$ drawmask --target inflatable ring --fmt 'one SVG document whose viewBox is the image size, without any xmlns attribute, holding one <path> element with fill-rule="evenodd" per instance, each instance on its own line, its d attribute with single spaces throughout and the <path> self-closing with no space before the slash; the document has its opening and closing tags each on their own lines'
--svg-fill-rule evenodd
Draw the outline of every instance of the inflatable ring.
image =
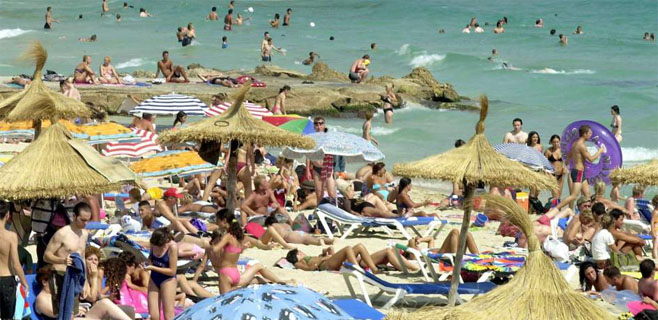
<svg viewBox="0 0 658 320">
<path fill-rule="evenodd" d="M 622 153 L 619 143 L 613 134 L 604 126 L 596 122 L 587 120 L 570 123 L 565 129 L 562 134 L 561 141 L 561 149 L 565 157 L 569 153 L 574 142 L 578 140 L 579 136 L 579 128 L 583 125 L 590 125 L 592 132 L 592 136 L 588 141 L 599 147 L 604 144 L 607 150 L 599 156 L 597 164 L 585 160 L 585 177 L 591 186 L 598 180 L 604 181 L 606 184 L 610 184 L 609 174 L 613 170 L 622 166 Z M 569 167 L 572 167 L 572 163 L 569 163 Z"/>
</svg>

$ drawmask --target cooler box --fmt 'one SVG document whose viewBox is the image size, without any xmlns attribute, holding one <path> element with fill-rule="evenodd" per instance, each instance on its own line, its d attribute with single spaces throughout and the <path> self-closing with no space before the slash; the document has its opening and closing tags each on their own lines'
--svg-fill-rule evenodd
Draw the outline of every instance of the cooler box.
<svg viewBox="0 0 658 320">
<path fill-rule="evenodd" d="M 516 201 L 527 213 L 529 210 L 529 197 L 528 193 L 524 192 L 520 192 L 516 193 Z"/>
</svg>

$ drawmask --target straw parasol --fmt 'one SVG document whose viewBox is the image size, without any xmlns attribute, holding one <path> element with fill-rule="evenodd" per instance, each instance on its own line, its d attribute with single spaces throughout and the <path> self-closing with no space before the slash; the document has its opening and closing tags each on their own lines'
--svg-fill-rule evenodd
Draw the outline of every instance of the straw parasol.
<svg viewBox="0 0 658 320">
<path fill-rule="evenodd" d="M 32 83 L 25 89 L 7 98 L 0 102 L 0 119 L 11 122 L 16 121 L 34 121 L 37 137 L 41 127 L 40 122 L 46 119 L 52 120 L 63 119 L 69 119 L 77 117 L 89 116 L 92 112 L 81 102 L 63 95 L 46 87 L 42 81 L 42 70 L 47 59 L 47 53 L 39 41 L 35 41 L 31 47 L 23 56 L 24 59 L 34 59 L 36 66 L 33 76 Z"/>
<path fill-rule="evenodd" d="M 613 319 L 611 315 L 599 307 L 590 299 L 570 288 L 564 277 L 548 256 L 541 249 L 540 244 L 534 232 L 533 224 L 522 208 L 512 200 L 498 196 L 485 195 L 485 199 L 501 208 L 512 223 L 520 227 L 527 237 L 529 253 L 525 264 L 506 285 L 502 285 L 486 294 L 474 298 L 470 301 L 454 308 L 427 308 L 408 314 L 396 314 L 388 317 L 389 320 L 396 319 L 414 320 L 419 319 L 530 319 L 536 320 L 569 319 L 581 320 L 598 319 Z"/>
<path fill-rule="evenodd" d="M 618 168 L 613 171 L 610 176 L 612 183 L 629 184 L 633 183 L 648 186 L 654 186 L 658 185 L 658 159 L 654 159 L 648 163 L 629 168 L 623 169 Z"/>
<path fill-rule="evenodd" d="M 312 148 L 315 144 L 311 138 L 301 136 L 276 127 L 252 116 L 243 106 L 246 94 L 251 86 L 249 81 L 236 93 L 232 106 L 221 115 L 196 122 L 185 128 L 167 131 L 160 135 L 159 141 L 163 143 L 183 143 L 189 141 L 194 141 L 202 144 L 227 142 L 231 142 L 231 153 L 228 164 L 228 179 L 227 184 L 228 196 L 227 207 L 233 210 L 235 188 L 237 160 L 236 153 L 240 143 L 266 145 L 279 147 L 286 146 L 291 146 L 303 148 Z M 220 173 L 216 171 L 211 177 L 211 181 L 215 181 Z"/>
<path fill-rule="evenodd" d="M 481 107 L 480 118 L 476 126 L 476 134 L 464 145 L 441 154 L 428 157 L 414 162 L 395 164 L 393 171 L 395 175 L 428 179 L 436 179 L 464 183 L 465 187 L 464 215 L 461 229 L 458 249 L 449 298 L 449 305 L 455 305 L 457 288 L 463 255 L 465 250 L 466 236 L 469 226 L 473 195 L 475 187 L 480 181 L 488 185 L 505 187 L 509 186 L 530 188 L 538 190 L 553 189 L 557 188 L 556 182 L 550 175 L 537 173 L 495 151 L 488 141 L 484 133 L 485 129 L 485 121 L 488 110 L 488 99 L 484 95 L 481 99 Z"/>
<path fill-rule="evenodd" d="M 10 161 L 0 168 L 0 178 L 3 182 L 0 186 L 0 198 L 16 200 L 21 199 L 56 198 L 71 195 L 84 195 L 95 194 L 119 189 L 123 184 L 134 182 L 136 176 L 131 171 L 117 160 L 101 156 L 93 148 L 82 142 L 75 140 L 62 124 L 58 123 L 44 130 L 41 136 Z"/>
</svg>

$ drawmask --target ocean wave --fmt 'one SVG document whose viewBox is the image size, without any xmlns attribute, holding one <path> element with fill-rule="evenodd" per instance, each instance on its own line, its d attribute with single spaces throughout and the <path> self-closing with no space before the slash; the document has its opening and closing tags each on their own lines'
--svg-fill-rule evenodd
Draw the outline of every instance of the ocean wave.
<svg viewBox="0 0 658 320">
<path fill-rule="evenodd" d="M 437 54 L 422 54 L 415 57 L 410 61 L 409 65 L 415 67 L 427 66 L 439 61 L 443 60 L 446 56 L 445 55 Z"/>
<path fill-rule="evenodd" d="M 390 135 L 398 131 L 400 129 L 398 128 L 390 128 L 377 126 L 373 126 L 371 129 L 371 134 L 374 136 L 381 136 Z M 334 128 L 338 131 L 341 132 L 351 133 L 360 136 L 362 135 L 362 129 L 360 128 L 349 127 L 335 126 L 331 126 Z"/>
<path fill-rule="evenodd" d="M 538 70 L 533 70 L 529 71 L 532 73 L 545 74 L 562 74 L 566 75 L 583 74 L 592 74 L 596 73 L 596 71 L 587 69 L 578 69 L 570 71 L 561 70 L 557 70 L 550 68 L 546 68 Z"/>
<path fill-rule="evenodd" d="M 11 38 L 16 37 L 21 35 L 33 31 L 31 30 L 23 30 L 19 28 L 15 28 L 17 29 L 0 29 L 0 39 Z"/>
<path fill-rule="evenodd" d="M 410 51 L 409 44 L 403 44 L 400 48 L 395 51 L 397 54 L 401 56 L 410 53 Z"/>
<path fill-rule="evenodd" d="M 650 149 L 642 147 L 627 147 L 629 148 L 622 147 L 623 162 L 646 162 L 656 158 L 658 158 L 658 150 L 654 149 Z"/>
<path fill-rule="evenodd" d="M 134 58 L 125 62 L 119 63 L 116 65 L 116 69 L 120 69 L 133 67 L 137 67 L 149 64 L 153 64 L 153 62 L 152 61 L 140 58 Z"/>
</svg>

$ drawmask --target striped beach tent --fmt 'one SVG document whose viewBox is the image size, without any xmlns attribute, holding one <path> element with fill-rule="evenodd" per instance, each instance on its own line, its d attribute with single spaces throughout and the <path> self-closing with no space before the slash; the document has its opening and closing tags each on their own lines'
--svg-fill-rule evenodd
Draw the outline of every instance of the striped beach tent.
<svg viewBox="0 0 658 320">
<path fill-rule="evenodd" d="M 157 141 L 158 135 L 145 130 L 133 128 L 133 132 L 142 140 L 138 142 L 124 142 L 108 143 L 105 149 L 102 150 L 103 155 L 113 157 L 121 157 L 134 158 L 141 157 L 150 152 L 159 152 L 163 150 L 162 146 L 159 145 Z"/>
<path fill-rule="evenodd" d="M 199 116 L 203 116 L 207 106 L 201 101 L 198 98 L 174 93 L 173 93 L 152 97 L 141 102 L 139 105 L 129 112 L 131 114 L 148 113 L 162 115 L 174 115 L 180 111 L 184 111 L 188 115 Z"/>
<path fill-rule="evenodd" d="M 251 115 L 259 119 L 265 116 L 270 116 L 273 114 L 268 109 L 262 106 L 246 101 L 245 100 L 244 106 L 248 111 Z M 223 103 L 216 106 L 211 106 L 206 110 L 205 115 L 209 117 L 213 117 L 221 114 L 228 109 L 231 105 L 228 101 Z"/>
</svg>

